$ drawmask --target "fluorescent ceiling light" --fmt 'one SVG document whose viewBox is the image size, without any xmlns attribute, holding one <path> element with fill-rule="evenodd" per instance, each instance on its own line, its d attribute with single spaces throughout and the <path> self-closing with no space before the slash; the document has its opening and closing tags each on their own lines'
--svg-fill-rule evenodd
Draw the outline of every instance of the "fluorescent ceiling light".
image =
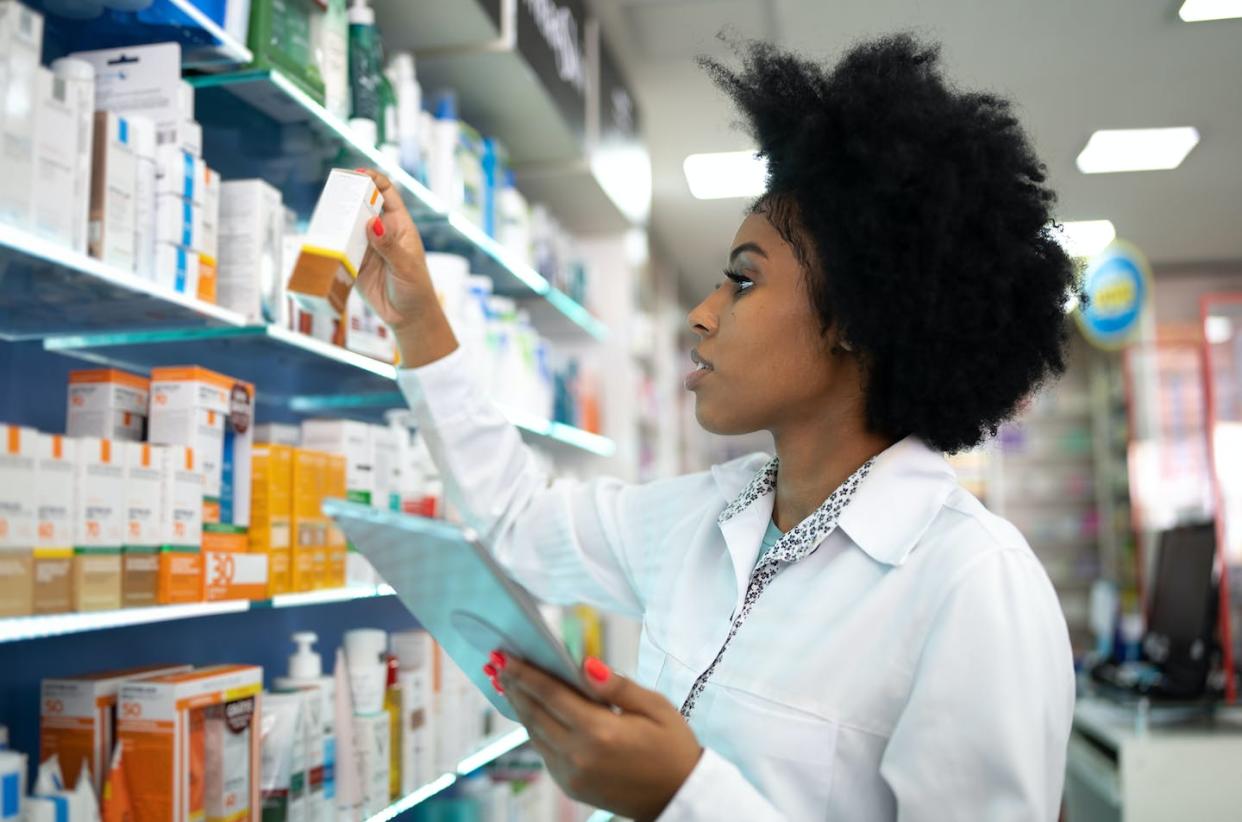
<svg viewBox="0 0 1242 822">
<path fill-rule="evenodd" d="M 1194 127 L 1175 127 L 1171 128 L 1100 130 L 1092 134 L 1083 150 L 1077 157 L 1077 167 L 1084 174 L 1171 169 L 1178 167 L 1199 141 L 1199 133 Z"/>
<path fill-rule="evenodd" d="M 1070 221 L 1061 224 L 1059 230 L 1053 228 L 1056 238 L 1071 257 L 1080 258 L 1090 258 L 1104 249 L 1116 238 L 1115 225 L 1109 220 Z"/>
<path fill-rule="evenodd" d="M 1180 18 L 1186 22 L 1196 22 L 1217 20 L 1242 17 L 1242 0 L 1185 0 L 1179 11 Z"/>
<path fill-rule="evenodd" d="M 693 154 L 686 157 L 683 168 L 692 195 L 698 199 L 714 199 L 756 197 L 764 192 L 766 183 L 767 162 L 753 151 Z"/>
</svg>

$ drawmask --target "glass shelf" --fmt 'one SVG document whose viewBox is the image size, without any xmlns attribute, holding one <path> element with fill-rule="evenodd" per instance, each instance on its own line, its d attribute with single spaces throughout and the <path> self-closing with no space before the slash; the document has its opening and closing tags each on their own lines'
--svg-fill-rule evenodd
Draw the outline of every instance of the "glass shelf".
<svg viewBox="0 0 1242 822">
<path fill-rule="evenodd" d="M 410 810 L 452 786 L 459 777 L 467 775 L 526 743 L 530 738 L 525 728 L 517 728 L 483 745 L 474 753 L 459 762 L 454 772 L 444 774 L 393 804 L 383 811 L 368 818 L 367 822 L 387 822 Z"/>
<path fill-rule="evenodd" d="M 44 349 L 102 365 L 146 373 L 158 366 L 196 364 L 255 384 L 261 419 L 269 420 L 292 419 L 307 416 L 333 416 L 382 424 L 385 410 L 407 406 L 402 394 L 395 390 L 396 367 L 279 327 L 238 325 L 234 326 L 54 336 L 43 339 Z M 605 457 L 615 454 L 615 444 L 611 439 L 515 409 L 502 407 L 506 415 L 531 441 L 570 447 Z"/>
<path fill-rule="evenodd" d="M 45 19 L 45 58 L 46 62 L 74 51 L 144 45 L 165 42 L 177 42 L 182 46 L 182 68 L 219 70 L 249 63 L 254 58 L 247 46 L 227 33 L 189 0 L 155 0 L 146 8 L 139 11 L 122 11 L 104 8 L 101 15 L 87 19 L 76 19 L 49 12 L 45 0 L 21 0 L 27 5 L 43 14 Z"/>
<path fill-rule="evenodd" d="M 224 327 L 241 323 L 240 315 L 158 286 L 152 282 L 24 231 L 0 223 L 0 340 L 40 339 L 52 334 L 92 333 L 120 328 L 144 330 Z"/>
<path fill-rule="evenodd" d="M 330 167 L 374 167 L 388 176 L 399 188 L 429 250 L 461 254 L 470 260 L 473 271 L 492 277 L 497 293 L 524 299 L 542 298 L 554 311 L 540 313 L 542 330 L 554 334 L 571 331 L 604 340 L 608 329 L 579 304 L 549 284 L 545 278 L 529 266 L 512 259 L 503 247 L 463 216 L 450 210 L 425 186 L 376 149 L 360 141 L 350 129 L 281 72 L 270 70 L 254 70 L 189 78 L 197 93 L 196 114 L 204 129 L 204 156 L 225 179 L 261 177 L 280 189 L 287 205 L 304 218 L 310 215 Z"/>
<path fill-rule="evenodd" d="M 15 642 L 144 624 L 172 621 L 269 608 L 297 607 L 392 595 L 393 591 L 388 585 L 378 587 L 362 586 L 277 596 L 271 599 L 254 601 L 238 600 L 131 608 L 108 611 L 0 618 L 0 643 Z"/>
</svg>

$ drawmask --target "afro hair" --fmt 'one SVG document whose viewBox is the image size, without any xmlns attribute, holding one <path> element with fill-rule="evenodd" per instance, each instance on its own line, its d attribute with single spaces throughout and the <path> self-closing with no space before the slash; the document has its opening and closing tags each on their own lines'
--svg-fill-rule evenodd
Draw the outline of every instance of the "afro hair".
<svg viewBox="0 0 1242 822">
<path fill-rule="evenodd" d="M 994 432 L 1041 383 L 1064 372 L 1068 329 L 1064 305 L 1076 288 L 1076 266 L 1055 238 L 1051 211 L 1056 197 L 1046 184 L 1046 173 L 1007 101 L 992 94 L 955 90 L 942 75 L 938 49 L 904 34 L 864 42 L 851 48 L 835 66 L 821 65 L 763 43 L 745 44 L 740 70 L 706 58 L 699 61 L 740 110 L 768 165 L 767 189 L 752 209 L 767 216 L 795 250 L 806 271 L 810 295 L 825 330 L 832 326 L 862 359 L 868 428 L 896 440 L 913 434 L 947 454 L 971 448 Z"/>
</svg>

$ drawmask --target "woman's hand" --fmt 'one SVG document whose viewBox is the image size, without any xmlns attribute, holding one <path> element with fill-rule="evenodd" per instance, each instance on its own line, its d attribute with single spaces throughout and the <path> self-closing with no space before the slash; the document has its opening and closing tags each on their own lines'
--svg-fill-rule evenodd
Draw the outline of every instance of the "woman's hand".
<svg viewBox="0 0 1242 822">
<path fill-rule="evenodd" d="M 571 687 L 531 665 L 496 652 L 485 671 L 495 679 L 497 674 L 504 694 L 528 730 L 533 748 L 541 755 L 554 779 L 571 798 L 638 820 L 654 819 L 663 811 L 696 766 L 703 749 L 675 707 L 659 693 L 642 688 L 627 678 L 614 674 L 600 661 L 590 657 L 584 666 L 586 679 L 603 705 L 585 698 Z"/>
<path fill-rule="evenodd" d="M 400 193 L 386 176 L 373 170 L 359 169 L 372 177 L 383 199 L 383 214 L 371 222 L 367 229 L 370 246 L 363 260 L 355 286 L 366 301 L 394 333 L 405 367 L 417 367 L 437 360 L 456 349 L 457 342 L 447 321 L 432 283 L 421 237 L 401 198 Z"/>
</svg>

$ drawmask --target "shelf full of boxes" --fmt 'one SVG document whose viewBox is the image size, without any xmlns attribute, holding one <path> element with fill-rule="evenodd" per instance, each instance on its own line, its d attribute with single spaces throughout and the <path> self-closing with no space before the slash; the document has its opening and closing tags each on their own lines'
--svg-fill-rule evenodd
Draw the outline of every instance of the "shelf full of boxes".
<svg viewBox="0 0 1242 822">
<path fill-rule="evenodd" d="M 38 396 L 11 390 L 0 404 L 0 494 L 3 505 L 0 653 L 77 674 L 72 653 L 48 664 L 36 641 L 91 643 L 83 659 L 133 660 L 133 647 L 111 655 L 98 650 L 131 631 L 203 624 L 187 620 L 366 606 L 399 634 L 408 615 L 318 510 L 323 497 L 346 496 L 423 515 L 444 515 L 443 494 L 429 457 L 401 415 L 394 341 L 355 292 L 336 315 L 308 310 L 285 292 L 306 246 L 323 244 L 313 213 L 333 169 L 378 168 L 394 183 L 430 250 L 430 271 L 460 340 L 475 352 L 481 379 L 524 434 L 551 454 L 612 456 L 617 446 L 600 431 L 599 401 L 575 354 L 608 339 L 608 328 L 591 310 L 587 272 L 569 237 L 545 208 L 528 209 L 506 168 L 504 147 L 456 121 L 453 97 L 438 98 L 432 118 L 411 95 L 412 59 L 396 55 L 380 79 L 391 92 L 370 124 L 339 97 L 348 76 L 349 24 L 343 1 L 297 11 L 257 0 L 240 20 L 234 3 L 0 0 L 0 124 L 5 146 L 0 173 L 0 355 L 5 387 L 37 383 Z M 419 743 L 436 751 L 435 764 L 399 775 L 381 792 L 363 786 L 342 818 L 400 813 L 524 740 L 477 703 L 464 727 Z M 399 710 L 454 720 L 442 683 L 393 689 Z M 58 738 L 18 718 L 0 716 L 34 769 Z M 309 77 L 301 31 L 335 68 Z M 573 625 L 580 641 L 599 654 L 599 628 L 584 614 Z M 89 764 L 97 794 L 112 763 L 106 750 Z M 201 682 L 250 677 L 254 672 L 209 669 Z M 422 666 L 448 671 L 454 666 L 433 647 Z M 249 710 L 282 700 L 256 691 Z M 311 733 L 309 697 L 300 723 Z M 60 390 L 47 375 L 64 371 Z"/>
</svg>

